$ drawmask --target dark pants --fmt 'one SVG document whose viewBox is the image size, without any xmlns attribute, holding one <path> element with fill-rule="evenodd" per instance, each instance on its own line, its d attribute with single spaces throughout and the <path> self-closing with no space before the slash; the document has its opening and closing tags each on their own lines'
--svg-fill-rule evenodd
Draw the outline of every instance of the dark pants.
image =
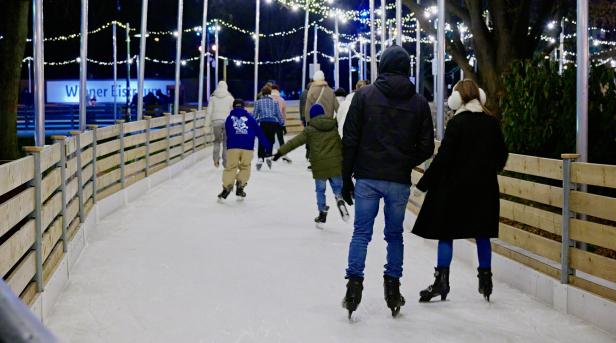
<svg viewBox="0 0 616 343">
<path fill-rule="evenodd" d="M 279 146 L 283 146 L 285 144 L 284 135 L 284 126 L 280 125 L 278 125 L 278 129 L 276 133 L 276 136 L 279 143 Z"/>
<path fill-rule="evenodd" d="M 275 138 L 276 134 L 280 125 L 274 122 L 262 122 L 259 124 L 269 142 L 273 145 Z M 272 151 L 271 144 L 269 149 L 265 149 L 265 148 L 261 142 L 259 143 L 258 156 L 260 158 L 264 158 L 272 156 Z"/>
</svg>

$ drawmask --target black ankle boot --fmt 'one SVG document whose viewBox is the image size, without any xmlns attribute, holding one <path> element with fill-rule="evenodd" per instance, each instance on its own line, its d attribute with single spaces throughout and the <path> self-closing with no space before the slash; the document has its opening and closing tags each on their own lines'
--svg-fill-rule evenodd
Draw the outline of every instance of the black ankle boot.
<svg viewBox="0 0 616 343">
<path fill-rule="evenodd" d="M 440 295 L 443 302 L 446 298 L 450 290 L 449 279 L 449 268 L 435 268 L 435 280 L 434 284 L 421 291 L 420 292 L 420 302 L 429 302 L 433 298 Z"/>
<path fill-rule="evenodd" d="M 399 312 L 401 307 L 405 305 L 405 299 L 401 294 L 399 289 L 400 287 L 400 283 L 399 279 L 385 275 L 384 278 L 384 294 L 385 300 L 392 313 L 395 318 Z"/>
<path fill-rule="evenodd" d="M 349 318 L 350 319 L 352 314 L 358 307 L 361 301 L 363 288 L 363 278 L 350 277 L 348 278 L 346 294 L 342 304 L 343 308 L 347 309 Z"/>
<path fill-rule="evenodd" d="M 493 288 L 491 268 L 478 268 L 478 276 L 479 282 L 478 289 L 479 293 L 483 295 L 485 299 L 489 302 L 490 300 L 490 296 L 492 293 Z"/>
</svg>

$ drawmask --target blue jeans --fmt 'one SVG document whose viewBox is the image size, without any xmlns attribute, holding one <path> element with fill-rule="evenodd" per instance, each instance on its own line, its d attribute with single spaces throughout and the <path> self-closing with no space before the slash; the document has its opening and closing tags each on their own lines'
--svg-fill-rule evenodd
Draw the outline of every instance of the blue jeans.
<svg viewBox="0 0 616 343">
<path fill-rule="evenodd" d="M 325 196 L 327 181 L 329 180 L 330 185 L 335 196 L 340 198 L 342 190 L 342 179 L 339 175 L 339 177 L 335 177 L 327 179 L 315 179 L 315 189 L 317 202 L 318 212 L 325 212 L 327 208 L 326 201 L 326 194 Z"/>
<path fill-rule="evenodd" d="M 491 259 L 492 253 L 490 240 L 486 238 L 476 238 L 476 242 L 478 258 L 479 262 L 479 268 L 486 269 L 491 268 Z M 438 247 L 437 268 L 449 268 L 451 264 L 453 256 L 453 240 L 439 240 Z"/>
<path fill-rule="evenodd" d="M 346 277 L 364 277 L 365 263 L 368 245 L 372 238 L 374 222 L 379 210 L 380 200 L 384 199 L 384 211 L 385 219 L 384 238 L 387 243 L 387 262 L 385 266 L 384 275 L 396 278 L 400 278 L 402 274 L 404 246 L 403 241 L 403 223 L 410 193 L 409 185 L 386 181 L 365 179 L 358 179 L 355 186 L 355 215 L 354 232 L 350 243 L 348 261 L 348 267 L 346 271 Z"/>
</svg>

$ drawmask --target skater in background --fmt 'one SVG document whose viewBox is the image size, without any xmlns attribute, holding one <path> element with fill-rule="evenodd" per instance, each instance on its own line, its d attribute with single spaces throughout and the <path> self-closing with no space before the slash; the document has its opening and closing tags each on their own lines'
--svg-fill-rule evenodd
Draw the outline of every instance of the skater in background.
<svg viewBox="0 0 616 343">
<path fill-rule="evenodd" d="M 334 92 L 334 93 L 339 104 L 339 106 L 345 101 L 347 96 L 348 96 L 348 92 L 343 88 L 337 88 Z M 339 110 L 339 107 L 337 111 L 336 109 L 336 114 Z"/>
<path fill-rule="evenodd" d="M 253 158 L 255 137 L 259 138 L 259 145 L 272 146 L 255 120 L 244 108 L 244 101 L 241 99 L 236 99 L 233 104 L 233 108 L 225 123 L 225 129 L 227 133 L 227 162 L 223 174 L 223 190 L 218 196 L 220 200 L 225 200 L 233 190 L 235 184 L 236 189 L 236 195 L 240 200 L 246 197 L 245 189 L 250 178 L 251 164 Z"/>
<path fill-rule="evenodd" d="M 312 172 L 315 183 L 315 187 L 317 203 L 319 214 L 315 219 L 316 224 L 319 226 L 326 223 L 327 216 L 329 208 L 326 201 L 326 187 L 328 180 L 335 197 L 337 206 L 344 221 L 347 221 L 349 217 L 347 209 L 341 195 L 342 187 L 342 172 L 341 168 L 342 158 L 342 143 L 337 131 L 335 118 L 326 116 L 324 108 L 319 104 L 314 104 L 309 111 L 310 121 L 308 127 L 301 133 L 279 149 L 273 159 L 276 160 L 302 145 L 306 144 L 310 144 L 311 149 L 309 158 L 312 166 Z"/>
<path fill-rule="evenodd" d="M 338 110 L 336 114 L 336 118 L 338 123 L 338 128 L 341 138 L 343 137 L 343 133 L 344 123 L 351 103 L 356 91 L 369 84 L 368 80 L 359 80 L 356 85 L 355 91 L 350 94 L 345 98 L 344 102 L 341 102 Z"/>
<path fill-rule="evenodd" d="M 282 117 L 282 124 L 280 124 L 276 133 L 276 137 L 280 146 L 285 144 L 284 136 L 287 132 L 286 131 L 286 118 L 287 120 L 286 104 L 284 98 L 281 96 L 279 86 L 275 84 L 271 86 L 272 90 L 271 96 L 273 100 L 277 103 L 280 109 Z M 289 163 L 293 162 L 287 156 L 283 156 L 282 160 Z"/>
<path fill-rule="evenodd" d="M 327 80 L 326 82 L 324 72 L 319 70 L 314 73 L 313 81 L 308 92 L 305 108 L 306 113 L 308 113 L 311 107 L 315 104 L 320 104 L 325 110 L 325 115 L 333 118 L 335 113 L 338 109 L 339 105 L 333 90 L 328 85 Z M 305 120 L 309 123 L 310 119 L 308 115 Z"/>
<path fill-rule="evenodd" d="M 453 239 L 475 238 L 479 263 L 478 273 L 479 291 L 488 301 L 492 291 L 491 252 L 490 238 L 499 237 L 499 187 L 497 175 L 505 166 L 508 155 L 499 121 L 484 108 L 486 94 L 473 81 L 468 79 L 458 82 L 448 102 L 449 107 L 456 111 L 454 116 L 448 123 L 445 134 L 438 152 L 427 170 L 416 186 L 418 191 L 414 190 L 414 196 L 427 191 L 425 199 L 412 232 L 420 237 L 439 240 L 437 263 L 434 284 L 420 292 L 420 301 L 427 302 L 438 295 L 444 301 L 450 289 L 449 272 L 453 251 Z"/>
<path fill-rule="evenodd" d="M 356 205 L 354 231 L 349 247 L 348 266 L 346 271 L 347 289 L 343 304 L 350 314 L 356 310 L 361 300 L 367 247 L 372 238 L 374 222 L 379 210 L 380 203 L 383 198 L 385 221 L 384 236 L 387 243 L 387 260 L 384 273 L 384 291 L 387 305 L 395 317 L 405 302 L 399 290 L 403 269 L 403 223 L 410 193 L 412 169 L 432 156 L 434 148 L 434 136 L 431 112 L 427 101 L 415 92 L 415 86 L 408 78 L 410 71 L 410 55 L 402 48 L 395 45 L 384 50 L 379 67 L 379 75 L 375 83 L 356 91 L 345 121 L 343 143 L 343 196 L 346 202 L 352 204 L 354 195 Z M 354 186 L 353 177 L 357 180 Z"/>
<path fill-rule="evenodd" d="M 254 111 L 254 117 L 266 136 L 268 141 L 273 143 L 279 126 L 283 124 L 283 120 L 280 108 L 271 96 L 271 88 L 267 84 L 261 91 L 262 97 L 255 102 Z M 271 170 L 272 164 L 272 150 L 271 145 L 265 145 L 260 143 L 258 153 L 257 170 L 261 170 L 263 164 L 265 161 Z"/>
<path fill-rule="evenodd" d="M 225 166 L 227 149 L 226 145 L 225 128 L 225 122 L 233 107 L 234 98 L 228 90 L 227 82 L 223 81 L 220 81 L 216 89 L 211 95 L 207 109 L 206 127 L 211 127 L 214 135 L 213 157 L 214 165 L 219 168 L 222 149 L 223 168 Z"/>
</svg>

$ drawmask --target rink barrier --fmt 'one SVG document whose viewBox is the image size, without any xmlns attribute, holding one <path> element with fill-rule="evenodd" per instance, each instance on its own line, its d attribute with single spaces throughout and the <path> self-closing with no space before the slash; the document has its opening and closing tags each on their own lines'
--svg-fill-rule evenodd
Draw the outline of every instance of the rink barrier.
<svg viewBox="0 0 616 343">
<path fill-rule="evenodd" d="M 45 147 L 25 147 L 28 156 L 0 166 L 0 272 L 10 289 L 38 313 L 42 305 L 36 300 L 50 287 L 60 287 L 49 281 L 55 277 L 68 278 L 68 266 L 75 263 L 86 241 L 84 228 L 92 219 L 91 213 L 96 203 L 127 189 L 149 176 L 153 177 L 151 183 L 159 182 L 173 173 L 158 178 L 157 173 L 186 160 L 196 160 L 192 156 L 204 149 L 207 143 L 211 142 L 211 132 L 205 125 L 205 111 L 194 111 L 154 118 L 147 117 L 143 120 L 126 123 L 122 121 L 107 127 L 88 126 L 88 130 L 81 132 L 71 132 L 71 136 L 52 136 L 53 144 Z"/>
<path fill-rule="evenodd" d="M 574 286 L 614 302 L 616 298 L 616 256 L 596 253 L 600 250 L 616 252 L 616 198 L 600 194 L 612 194 L 616 188 L 616 166 L 576 162 L 578 156 L 574 154 L 563 154 L 560 160 L 514 154 L 510 154 L 504 173 L 498 177 L 501 195 L 500 208 L 500 236 L 492 245 L 495 252 L 538 271 L 565 284 Z M 419 213 L 423 198 L 411 196 L 408 207 L 414 213 Z M 414 170 L 410 177 L 415 185 L 423 174 L 423 170 L 429 166 L 429 162 Z"/>
</svg>

